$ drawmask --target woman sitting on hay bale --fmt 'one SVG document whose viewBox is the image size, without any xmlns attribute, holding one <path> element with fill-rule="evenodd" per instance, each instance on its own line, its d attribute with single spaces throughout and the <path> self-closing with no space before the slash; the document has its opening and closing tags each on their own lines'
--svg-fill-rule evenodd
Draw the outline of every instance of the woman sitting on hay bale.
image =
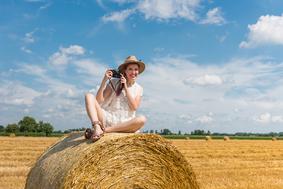
<svg viewBox="0 0 283 189">
<path fill-rule="evenodd" d="M 104 76 L 99 89 L 95 95 L 90 91 L 85 96 L 86 110 L 92 124 L 93 129 L 87 129 L 85 132 L 85 138 L 97 141 L 102 136 L 105 131 L 106 133 L 113 132 L 138 132 L 141 127 L 145 124 L 146 120 L 145 116 L 136 116 L 135 114 L 140 104 L 143 93 L 143 89 L 136 81 L 138 74 L 141 74 L 145 68 L 145 64 L 134 56 L 129 56 L 118 68 L 119 72 L 118 73 L 114 70 L 107 70 Z M 108 85 L 107 80 L 109 80 Z"/>
</svg>

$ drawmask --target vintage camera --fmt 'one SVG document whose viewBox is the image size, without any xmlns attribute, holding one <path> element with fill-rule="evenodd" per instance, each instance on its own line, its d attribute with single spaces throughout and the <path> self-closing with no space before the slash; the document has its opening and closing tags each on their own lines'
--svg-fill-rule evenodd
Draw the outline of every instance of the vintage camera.
<svg viewBox="0 0 283 189">
<path fill-rule="evenodd" d="M 117 78 L 121 78 L 121 74 L 119 70 L 113 69 L 109 70 L 112 72 L 112 77 Z"/>
</svg>

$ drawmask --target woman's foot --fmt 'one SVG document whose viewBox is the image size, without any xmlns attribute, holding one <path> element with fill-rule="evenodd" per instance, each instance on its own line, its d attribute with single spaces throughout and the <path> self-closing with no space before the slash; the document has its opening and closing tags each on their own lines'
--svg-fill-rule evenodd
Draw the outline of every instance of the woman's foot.
<svg viewBox="0 0 283 189">
<path fill-rule="evenodd" d="M 94 128 L 93 133 L 91 138 L 93 142 L 97 141 L 98 140 L 103 136 L 104 132 L 104 128 L 102 124 L 100 123 L 102 122 L 96 121 L 92 123 L 93 128 L 93 130 Z"/>
</svg>

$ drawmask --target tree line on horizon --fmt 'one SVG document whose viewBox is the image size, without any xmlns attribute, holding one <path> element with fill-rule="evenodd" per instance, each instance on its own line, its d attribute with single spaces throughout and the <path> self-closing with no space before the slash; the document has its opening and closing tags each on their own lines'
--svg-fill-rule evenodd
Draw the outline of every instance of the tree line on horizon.
<svg viewBox="0 0 283 189">
<path fill-rule="evenodd" d="M 54 129 L 53 125 L 47 122 L 39 121 L 38 123 L 33 117 L 29 116 L 25 116 L 17 123 L 15 123 L 7 124 L 6 127 L 2 125 L 0 125 L 0 132 L 13 133 L 45 133 L 46 136 L 48 136 L 52 133 Z"/>
<path fill-rule="evenodd" d="M 31 135 L 31 133 L 37 134 L 44 133 L 46 137 L 47 136 L 50 136 L 52 133 L 63 134 L 69 133 L 75 131 L 84 131 L 86 128 L 83 127 L 81 128 L 68 129 L 62 132 L 61 130 L 57 131 L 54 131 L 54 129 L 53 125 L 47 122 L 40 121 L 38 122 L 37 123 L 36 119 L 30 116 L 25 116 L 17 123 L 7 124 L 6 127 L 2 125 L 0 125 L 0 133 L 26 133 L 26 135 Z M 143 133 L 149 133 L 163 135 L 189 135 L 208 136 L 206 135 L 213 136 L 266 136 L 270 136 L 274 137 L 283 136 L 283 132 L 279 132 L 259 133 L 246 132 L 226 133 L 212 132 L 199 129 L 194 130 L 189 133 L 182 133 L 180 130 L 176 133 L 170 130 L 170 129 L 165 128 L 165 129 L 155 130 L 151 129 L 149 130 L 144 130 Z"/>
<path fill-rule="evenodd" d="M 177 133 L 173 132 L 169 129 L 165 128 L 167 129 L 161 129 L 160 131 L 156 130 L 146 130 L 142 132 L 145 133 L 149 133 L 163 135 L 188 135 L 207 136 L 263 136 L 276 137 L 283 136 L 283 132 L 275 132 L 261 133 L 243 132 L 228 133 L 212 132 L 208 130 L 208 131 L 198 129 L 194 130 L 189 133 L 183 133 L 179 130 Z"/>
</svg>

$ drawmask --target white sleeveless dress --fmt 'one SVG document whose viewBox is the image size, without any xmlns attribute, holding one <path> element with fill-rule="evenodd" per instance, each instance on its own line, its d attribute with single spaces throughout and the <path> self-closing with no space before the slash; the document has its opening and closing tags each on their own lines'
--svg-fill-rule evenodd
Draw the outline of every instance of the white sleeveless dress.
<svg viewBox="0 0 283 189">
<path fill-rule="evenodd" d="M 127 121 L 132 119 L 137 116 L 136 115 L 136 111 L 131 110 L 129 106 L 127 97 L 126 96 L 125 90 L 124 88 L 119 96 L 116 95 L 116 94 L 109 83 L 106 85 L 109 85 L 112 90 L 111 96 L 99 105 L 101 106 L 104 116 L 104 124 L 106 127 L 110 127 L 119 123 Z M 143 88 L 136 82 L 130 87 L 128 87 L 130 93 L 134 99 L 135 99 L 137 95 L 143 96 Z M 111 80 L 116 91 L 119 84 L 120 79 L 115 78 L 111 79 Z"/>
</svg>

